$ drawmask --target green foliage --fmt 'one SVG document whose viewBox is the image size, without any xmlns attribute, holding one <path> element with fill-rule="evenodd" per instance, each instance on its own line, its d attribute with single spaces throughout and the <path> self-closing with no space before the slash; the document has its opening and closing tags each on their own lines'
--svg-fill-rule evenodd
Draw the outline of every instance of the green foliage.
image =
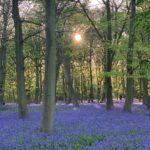
<svg viewBox="0 0 150 150">
<path fill-rule="evenodd" d="M 136 6 L 137 4 L 137 6 L 142 5 L 146 3 L 149 3 L 149 0 L 137 0 Z"/>
<path fill-rule="evenodd" d="M 73 150 L 82 150 L 82 147 L 85 147 L 83 148 L 87 147 L 87 148 L 93 144 L 93 143 L 97 141 L 101 141 L 105 139 L 107 137 L 103 134 L 95 134 L 93 135 L 82 135 L 80 138 L 78 143 L 76 143 L 72 144 L 72 146 Z M 66 143 L 65 146 L 66 148 Z"/>
<path fill-rule="evenodd" d="M 82 148 L 81 144 L 77 143 L 78 144 L 72 144 L 72 146 L 73 150 L 81 150 L 81 146 Z"/>
<path fill-rule="evenodd" d="M 94 142 L 99 141 L 101 141 L 105 139 L 107 137 L 103 134 L 95 134 L 91 135 L 83 135 L 80 137 L 78 142 L 73 144 L 72 145 L 73 150 L 82 150 L 82 147 L 85 147 L 83 148 L 87 147 L 87 148 L 91 146 Z M 68 149 L 68 144 L 66 143 L 61 143 L 60 142 L 59 147 L 62 148 Z"/>
<path fill-rule="evenodd" d="M 60 143 L 59 146 L 60 148 L 64 148 L 67 149 L 68 147 L 66 143 Z"/>
<path fill-rule="evenodd" d="M 86 136 L 88 135 L 84 136 L 81 136 L 80 139 L 79 143 L 82 145 L 86 146 L 90 146 L 94 143 L 95 139 L 91 136 Z"/>
</svg>

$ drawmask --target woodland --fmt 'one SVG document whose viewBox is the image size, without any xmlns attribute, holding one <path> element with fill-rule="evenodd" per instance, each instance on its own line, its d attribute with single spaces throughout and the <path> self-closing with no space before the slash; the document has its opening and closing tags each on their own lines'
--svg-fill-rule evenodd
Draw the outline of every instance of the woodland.
<svg viewBox="0 0 150 150">
<path fill-rule="evenodd" d="M 0 150 L 150 150 L 150 81 L 150 0 L 42 0 L 0 0 L 0 123 Z"/>
</svg>

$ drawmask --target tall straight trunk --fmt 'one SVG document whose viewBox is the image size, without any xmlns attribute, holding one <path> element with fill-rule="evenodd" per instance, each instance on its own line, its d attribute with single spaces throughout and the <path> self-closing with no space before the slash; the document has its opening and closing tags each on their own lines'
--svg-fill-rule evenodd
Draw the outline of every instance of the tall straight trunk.
<svg viewBox="0 0 150 150">
<path fill-rule="evenodd" d="M 58 80 L 60 71 L 61 62 L 58 62 L 57 60 L 56 69 L 56 81 L 55 85 L 56 83 L 55 90 L 55 94 L 56 96 L 56 92 Z M 56 99 L 55 103 L 57 103 L 57 96 Z M 58 59 L 58 56 L 57 57 Z"/>
<path fill-rule="evenodd" d="M 126 82 L 125 81 L 125 77 L 123 73 L 123 76 L 121 78 L 121 84 L 122 96 L 125 97 L 125 86 Z M 122 72 L 124 72 L 124 68 L 122 68 Z"/>
<path fill-rule="evenodd" d="M 66 81 L 66 82 L 68 86 L 69 95 L 73 104 L 74 107 L 79 107 L 79 104 L 77 100 L 77 96 L 75 91 L 73 87 L 73 84 L 71 76 L 71 72 L 70 69 L 71 71 L 70 64 L 70 59 L 64 57 L 63 59 L 64 69 L 64 73 Z"/>
<path fill-rule="evenodd" d="M 40 86 L 39 84 L 40 89 L 39 94 L 39 99 L 41 102 L 43 95 L 43 83 L 42 76 L 43 78 L 42 69 L 42 65 L 40 61 L 39 74 L 39 82 Z"/>
<path fill-rule="evenodd" d="M 147 60 L 144 60 L 143 62 L 142 55 L 141 51 L 137 51 L 137 53 L 139 61 L 140 73 L 139 71 L 140 75 L 139 81 L 140 91 L 140 95 L 139 99 L 141 100 L 142 95 L 143 97 L 143 104 L 146 105 L 147 104 L 148 92 L 148 79 L 146 77 L 142 77 L 145 75 L 145 67 L 147 64 L 148 63 Z"/>
<path fill-rule="evenodd" d="M 127 73 L 126 88 L 126 99 L 124 107 L 124 111 L 129 112 L 133 111 L 131 109 L 131 108 L 133 100 L 133 81 L 134 83 L 133 76 L 133 69 L 132 65 L 133 57 L 134 39 L 135 27 L 135 20 L 136 6 L 136 2 L 135 0 L 131 0 L 131 6 L 130 19 L 129 34 L 128 48 L 127 57 Z"/>
<path fill-rule="evenodd" d="M 35 92 L 34 99 L 35 103 L 38 103 L 36 104 L 40 103 L 40 99 L 41 101 L 40 96 L 40 73 L 41 61 L 40 59 L 41 55 L 40 48 L 41 50 L 40 38 L 37 36 L 34 41 L 35 41 L 34 45 L 32 45 L 33 49 L 31 52 L 33 52 L 33 55 L 35 55 L 33 59 L 35 67 Z"/>
<path fill-rule="evenodd" d="M 65 78 L 64 71 L 63 69 L 62 76 L 62 83 L 63 95 L 63 101 L 65 101 L 66 103 L 67 95 L 66 89 Z"/>
<path fill-rule="evenodd" d="M 25 118 L 27 114 L 27 103 L 25 89 L 25 85 L 24 68 L 24 63 L 23 48 L 23 44 L 22 29 L 22 25 L 21 20 L 19 15 L 18 0 L 13 0 L 12 3 L 12 13 L 14 22 L 15 30 L 15 45 L 16 61 L 16 65 L 17 81 L 17 98 L 19 105 L 19 114 L 20 118 Z"/>
<path fill-rule="evenodd" d="M 83 68 L 83 63 L 81 61 L 80 70 L 80 100 L 83 104 L 83 97 L 84 99 L 83 92 L 83 70 L 82 72 Z"/>
<path fill-rule="evenodd" d="M 140 77 L 139 82 L 139 95 L 138 98 L 140 102 L 142 99 L 142 81 Z"/>
<path fill-rule="evenodd" d="M 5 78 L 6 64 L 6 47 L 5 46 L 3 47 L 4 46 L 0 47 L 0 105 L 1 105 L 5 103 L 4 100 L 4 94 L 5 82 Z"/>
<path fill-rule="evenodd" d="M 48 133 L 52 133 L 53 129 L 54 110 L 55 106 L 55 98 L 56 74 L 56 35 L 56 19 L 55 4 L 55 0 L 45 0 L 46 21 L 46 45 L 45 64 L 45 69 L 44 88 L 44 93 L 43 110 L 41 126 L 41 131 L 44 132 Z"/>
<path fill-rule="evenodd" d="M 93 92 L 93 81 L 92 68 L 92 50 L 93 40 L 91 40 L 90 43 L 90 54 L 89 67 L 90 81 L 90 92 L 89 96 L 90 102 L 93 102 L 94 95 Z"/>
<path fill-rule="evenodd" d="M 2 31 L 0 47 L 0 105 L 5 103 L 4 100 L 5 82 L 6 70 L 6 53 L 7 49 L 8 33 L 7 29 L 8 25 L 8 20 L 10 13 L 9 14 L 10 5 L 10 1 L 5 2 L 7 1 L 3 2 L 1 6 L 2 6 L 2 21 L 3 19 L 2 26 Z"/>
<path fill-rule="evenodd" d="M 37 59 L 34 60 L 35 64 L 35 68 L 36 72 L 35 70 L 36 76 L 36 80 L 35 83 L 36 81 L 35 86 L 35 102 L 38 104 L 40 101 L 40 79 L 39 68 L 39 64 Z"/>
<path fill-rule="evenodd" d="M 96 94 L 98 102 L 100 101 L 101 96 L 100 92 L 101 94 L 101 89 L 102 79 L 100 79 L 100 68 L 97 64 L 96 67 L 96 72 L 97 86 L 97 94 Z"/>
<path fill-rule="evenodd" d="M 2 41 L 0 49 L 0 105 L 4 104 L 5 103 L 4 100 L 4 96 L 5 82 L 6 68 L 6 55 L 7 45 L 6 47 L 7 41 L 6 40 L 8 39 L 3 38 L 3 33 L 2 35 Z"/>
<path fill-rule="evenodd" d="M 88 94 L 87 96 L 88 91 L 87 84 L 86 75 L 83 75 L 83 90 L 84 100 L 88 100 Z M 86 70 L 86 69 L 85 68 L 85 70 Z"/>
<path fill-rule="evenodd" d="M 143 104 L 148 106 L 148 79 L 145 77 L 142 78 L 142 84 L 143 82 L 142 86 L 143 84 Z"/>
<path fill-rule="evenodd" d="M 110 2 L 109 0 L 106 1 L 107 18 L 107 24 L 108 22 L 107 29 L 107 41 L 109 45 L 109 47 L 105 50 L 107 50 L 106 55 L 106 66 L 105 70 L 107 74 L 108 73 L 109 74 L 105 76 L 105 89 L 106 87 L 105 92 L 107 101 L 106 104 L 106 109 L 109 110 L 110 110 L 113 105 L 112 94 L 112 86 L 110 73 L 112 69 L 112 48 L 111 50 L 110 46 L 112 42 L 112 33 L 111 18 Z"/>
</svg>

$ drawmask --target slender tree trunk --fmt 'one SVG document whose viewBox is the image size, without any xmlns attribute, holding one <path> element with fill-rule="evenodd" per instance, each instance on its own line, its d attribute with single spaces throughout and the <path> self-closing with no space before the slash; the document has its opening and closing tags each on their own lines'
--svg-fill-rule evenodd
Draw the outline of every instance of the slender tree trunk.
<svg viewBox="0 0 150 150">
<path fill-rule="evenodd" d="M 1 46 L 3 47 L 0 47 L 0 105 L 1 105 L 5 104 L 4 100 L 4 96 L 5 82 L 6 67 L 6 51 L 7 47 L 6 49 L 6 43 L 2 43 L 5 44 Z"/>
<path fill-rule="evenodd" d="M 14 22 L 15 30 L 15 42 L 16 64 L 17 81 L 17 97 L 19 104 L 19 114 L 20 118 L 25 118 L 27 114 L 27 103 L 25 89 L 25 85 L 24 68 L 24 63 L 23 48 L 23 44 L 22 29 L 22 25 L 21 20 L 19 15 L 18 0 L 13 0 L 12 3 L 12 13 Z"/>
<path fill-rule="evenodd" d="M 71 70 L 70 65 L 70 60 L 69 59 L 64 57 L 63 61 L 64 67 L 64 71 L 66 82 L 68 86 L 69 95 L 70 95 L 72 103 L 73 103 L 74 107 L 79 107 L 79 104 L 77 100 L 77 96 L 75 90 L 74 90 L 71 76 L 71 73 L 70 68 Z"/>
<path fill-rule="evenodd" d="M 42 65 L 40 61 L 39 74 L 39 85 L 40 83 L 39 88 L 40 86 L 39 99 L 41 103 L 43 96 L 43 86 L 42 73 Z"/>
<path fill-rule="evenodd" d="M 139 61 L 139 71 L 140 75 L 139 82 L 139 100 L 141 101 L 142 96 L 143 98 L 143 104 L 147 105 L 146 104 L 145 101 L 146 103 L 145 99 L 146 101 L 144 94 L 145 96 L 144 92 L 145 94 L 144 90 L 145 92 L 144 87 L 145 89 L 144 85 L 144 81 L 142 76 L 145 75 L 145 70 L 143 70 L 144 64 L 142 62 L 142 53 L 139 51 L 137 51 L 137 53 Z"/>
<path fill-rule="evenodd" d="M 2 21 L 3 19 L 2 26 L 2 31 L 0 47 L 0 105 L 3 104 L 5 104 L 4 99 L 5 84 L 6 68 L 6 53 L 7 49 L 8 33 L 7 29 L 8 25 L 8 18 L 10 14 L 10 1 L 3 1 L 1 5 L 2 7 Z"/>
<path fill-rule="evenodd" d="M 80 100 L 82 104 L 83 102 L 84 97 L 83 90 L 83 63 L 81 61 L 80 70 Z"/>
<path fill-rule="evenodd" d="M 134 82 L 133 78 L 132 74 L 133 76 L 133 69 L 132 65 L 133 57 L 134 39 L 135 25 L 135 14 L 136 2 L 135 0 L 131 0 L 131 6 L 130 19 L 129 34 L 128 48 L 127 57 L 127 73 L 126 88 L 126 99 L 124 107 L 124 111 L 129 112 L 133 111 L 131 110 L 131 106 L 133 101 L 133 82 Z"/>
<path fill-rule="evenodd" d="M 121 83 L 122 87 L 121 85 L 122 92 L 122 96 L 125 97 L 125 82 L 126 84 L 125 79 L 124 73 L 123 76 L 121 78 Z M 122 72 L 124 72 L 124 66 L 122 69 Z"/>
<path fill-rule="evenodd" d="M 87 86 L 87 82 L 85 74 L 83 77 L 83 91 L 84 99 L 87 100 L 88 99 L 87 92 L 88 94 Z"/>
<path fill-rule="evenodd" d="M 40 101 L 40 96 L 39 98 L 40 94 L 40 83 L 38 82 L 40 82 L 39 78 L 40 80 L 39 68 L 39 64 L 37 59 L 35 59 L 34 63 L 35 61 L 35 68 L 36 72 L 35 70 L 36 74 L 36 79 L 35 83 L 36 81 L 35 86 L 35 102 L 38 104 Z"/>
<path fill-rule="evenodd" d="M 67 95 L 66 89 L 65 78 L 64 71 L 63 69 L 62 76 L 62 83 L 63 95 L 63 101 L 64 99 L 66 103 Z"/>
<path fill-rule="evenodd" d="M 3 58 L 3 54 L 2 53 L 4 52 L 6 56 L 6 53 L 4 51 L 7 49 L 0 48 L 0 105 L 3 105 L 5 103 L 4 100 L 4 93 L 5 79 L 5 70 L 6 66 L 5 68 L 6 64 L 6 58 L 4 55 L 5 58 Z"/>
<path fill-rule="evenodd" d="M 57 90 L 56 92 L 57 86 L 57 84 L 59 76 L 60 70 L 61 62 L 57 62 L 56 67 L 56 81 L 55 85 L 56 83 L 55 90 L 55 96 L 56 94 Z M 57 96 L 55 102 L 56 104 L 57 102 Z M 57 57 L 58 59 L 58 56 Z"/>
<path fill-rule="evenodd" d="M 34 63 L 35 67 L 35 90 L 34 99 L 35 103 L 38 103 L 36 104 L 40 103 L 41 99 L 40 98 L 40 79 L 41 71 L 40 73 L 41 65 L 41 53 L 40 49 L 41 49 L 40 37 L 38 36 L 34 38 L 34 43 L 32 45 L 33 48 L 31 52 L 34 57 L 33 58 Z"/>
<path fill-rule="evenodd" d="M 113 105 L 112 94 L 112 86 L 110 73 L 112 69 L 112 48 L 111 50 L 110 46 L 107 49 L 106 56 L 106 66 L 105 70 L 107 74 L 108 73 L 109 74 L 105 76 L 105 85 L 106 89 L 105 90 L 107 102 L 106 103 L 106 109 L 109 110 L 110 110 Z M 111 14 L 110 5 L 110 1 L 108 0 L 106 2 L 107 18 L 108 25 L 107 26 L 107 38 L 109 45 L 110 45 L 111 45 L 112 39 L 112 34 L 111 19 Z"/>
<path fill-rule="evenodd" d="M 139 101 L 141 101 L 142 95 L 142 81 L 140 77 L 139 82 L 139 98 L 138 96 Z"/>
<path fill-rule="evenodd" d="M 90 81 L 90 92 L 89 96 L 90 102 L 93 102 L 94 95 L 93 92 L 93 81 L 92 68 L 92 50 L 93 40 L 91 40 L 90 43 L 90 54 L 89 67 Z"/>
<path fill-rule="evenodd" d="M 142 78 L 143 88 L 143 104 L 146 105 L 148 104 L 147 99 L 148 101 L 148 79 L 144 77 Z"/>
<path fill-rule="evenodd" d="M 96 67 L 96 73 L 97 87 L 97 94 L 96 95 L 98 103 L 99 102 L 101 98 L 101 93 L 100 95 L 101 91 L 101 87 L 102 79 L 100 79 L 100 66 L 99 66 L 96 64 L 95 63 Z"/>
<path fill-rule="evenodd" d="M 43 110 L 41 126 L 41 131 L 44 132 L 48 133 L 52 133 L 53 129 L 54 110 L 55 106 L 55 98 L 56 74 L 56 51 L 57 53 L 56 46 L 56 24 L 55 0 L 45 0 L 46 21 L 46 45 L 45 64 L 45 70 L 44 89 L 44 93 Z"/>
</svg>

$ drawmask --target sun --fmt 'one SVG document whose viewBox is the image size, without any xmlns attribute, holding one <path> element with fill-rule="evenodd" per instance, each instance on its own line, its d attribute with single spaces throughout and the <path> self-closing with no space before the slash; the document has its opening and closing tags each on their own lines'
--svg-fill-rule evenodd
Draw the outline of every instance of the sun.
<svg viewBox="0 0 150 150">
<path fill-rule="evenodd" d="M 82 36 L 78 33 L 76 33 L 74 37 L 77 42 L 80 42 L 82 40 Z"/>
</svg>

